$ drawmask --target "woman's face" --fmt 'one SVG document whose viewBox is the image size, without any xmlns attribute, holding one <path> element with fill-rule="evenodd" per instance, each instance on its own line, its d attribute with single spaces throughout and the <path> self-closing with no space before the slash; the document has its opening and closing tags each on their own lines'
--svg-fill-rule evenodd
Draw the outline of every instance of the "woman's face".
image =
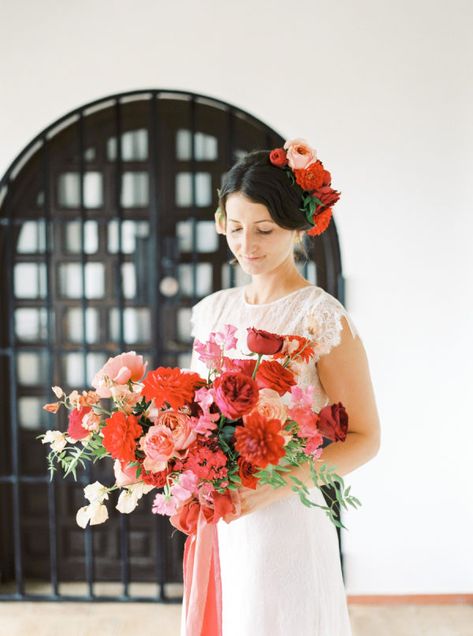
<svg viewBox="0 0 473 636">
<path fill-rule="evenodd" d="M 271 271 L 280 265 L 289 258 L 293 259 L 293 252 L 294 238 L 297 231 L 283 228 L 273 221 L 267 207 L 262 204 L 253 202 L 241 193 L 231 193 L 226 200 L 226 235 L 229 248 L 237 259 L 243 270 L 249 274 L 260 274 Z"/>
</svg>

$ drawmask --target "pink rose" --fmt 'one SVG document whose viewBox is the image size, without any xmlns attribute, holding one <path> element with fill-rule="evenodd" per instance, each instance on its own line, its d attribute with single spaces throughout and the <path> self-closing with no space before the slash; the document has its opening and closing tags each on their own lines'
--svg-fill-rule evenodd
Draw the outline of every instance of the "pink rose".
<svg viewBox="0 0 473 636">
<path fill-rule="evenodd" d="M 137 483 L 141 480 L 136 477 L 136 473 L 138 466 L 129 464 L 128 462 L 121 462 L 118 458 L 114 462 L 113 468 L 115 477 L 116 485 L 121 488 L 131 484 Z"/>
<path fill-rule="evenodd" d="M 166 426 L 171 432 L 174 445 L 176 450 L 181 450 L 187 448 L 196 438 L 196 433 L 192 426 L 192 422 L 189 416 L 183 413 L 172 410 L 167 411 L 160 411 L 156 419 L 156 424 L 160 424 Z"/>
<path fill-rule="evenodd" d="M 287 152 L 287 157 L 288 163 L 291 169 L 302 169 L 306 168 L 317 160 L 316 151 L 310 147 L 304 139 L 296 138 L 298 139 L 289 140 L 284 144 L 284 148 Z"/>
<path fill-rule="evenodd" d="M 138 355 L 133 351 L 124 353 L 109 359 L 106 363 L 95 375 L 91 383 L 100 397 L 104 398 L 111 397 L 110 387 L 114 384 L 126 384 L 129 380 L 136 382 L 142 378 L 145 372 L 148 363 L 143 363 L 143 355 Z"/>
<path fill-rule="evenodd" d="M 173 456 L 175 449 L 172 433 L 170 429 L 163 425 L 155 425 L 150 427 L 145 436 L 140 439 L 139 448 L 146 454 L 143 464 L 145 471 L 158 472 L 164 470 L 167 466 L 168 460 Z"/>
</svg>

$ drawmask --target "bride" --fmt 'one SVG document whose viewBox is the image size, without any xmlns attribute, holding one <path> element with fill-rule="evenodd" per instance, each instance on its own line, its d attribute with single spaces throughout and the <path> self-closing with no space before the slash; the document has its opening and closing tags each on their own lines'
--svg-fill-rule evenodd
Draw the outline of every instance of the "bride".
<svg viewBox="0 0 473 636">
<path fill-rule="evenodd" d="M 316 463 L 334 466 L 337 474 L 344 476 L 367 462 L 377 454 L 380 444 L 380 424 L 365 350 L 352 318 L 337 299 L 301 276 L 295 263 L 294 247 L 306 231 L 308 235 L 321 234 L 328 225 L 339 193 L 331 188 L 331 177 L 305 140 L 287 141 L 283 148 L 250 152 L 223 176 L 215 218 L 217 232 L 224 234 L 237 263 L 252 277 L 247 286 L 219 290 L 200 300 L 192 309 L 192 336 L 202 341 L 228 323 L 237 326 L 238 343 L 246 343 L 247 326 L 282 334 L 297 334 L 316 341 L 316 356 L 298 370 L 298 385 L 313 385 L 314 411 L 328 404 L 342 402 L 350 416 L 347 440 L 329 443 Z M 222 634 L 226 636 L 346 636 L 352 634 L 340 562 L 336 528 L 322 509 L 305 507 L 289 486 L 276 489 L 260 485 L 254 490 L 243 487 L 238 491 L 241 511 L 239 515 L 228 515 L 217 523 L 222 589 Z M 306 483 L 313 501 L 325 506 L 324 494 L 313 484 L 306 464 L 292 470 L 292 474 Z M 193 350 L 191 368 L 206 377 L 207 369 Z M 185 635 L 185 607 L 181 624 L 181 636 Z M 234 356 L 245 357 L 244 346 Z"/>
</svg>

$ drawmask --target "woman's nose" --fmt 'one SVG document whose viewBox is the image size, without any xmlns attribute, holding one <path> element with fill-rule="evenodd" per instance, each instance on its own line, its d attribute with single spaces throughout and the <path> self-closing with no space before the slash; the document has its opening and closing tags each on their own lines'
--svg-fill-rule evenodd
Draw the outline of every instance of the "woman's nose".
<svg viewBox="0 0 473 636">
<path fill-rule="evenodd" d="M 256 245 L 255 244 L 255 237 L 249 232 L 242 232 L 241 241 L 242 250 L 245 255 L 250 256 L 255 249 Z"/>
</svg>

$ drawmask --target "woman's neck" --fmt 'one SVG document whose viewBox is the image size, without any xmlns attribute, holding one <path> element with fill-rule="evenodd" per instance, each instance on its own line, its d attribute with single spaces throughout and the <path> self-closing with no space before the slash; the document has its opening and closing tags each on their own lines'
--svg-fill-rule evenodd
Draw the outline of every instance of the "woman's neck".
<svg viewBox="0 0 473 636">
<path fill-rule="evenodd" d="M 278 268 L 274 271 L 252 277 L 252 281 L 245 288 L 245 294 L 247 301 L 251 304 L 262 304 L 271 302 L 300 288 L 312 284 L 302 276 L 294 265 L 293 268 L 287 268 L 286 271 L 282 271 Z"/>
</svg>

